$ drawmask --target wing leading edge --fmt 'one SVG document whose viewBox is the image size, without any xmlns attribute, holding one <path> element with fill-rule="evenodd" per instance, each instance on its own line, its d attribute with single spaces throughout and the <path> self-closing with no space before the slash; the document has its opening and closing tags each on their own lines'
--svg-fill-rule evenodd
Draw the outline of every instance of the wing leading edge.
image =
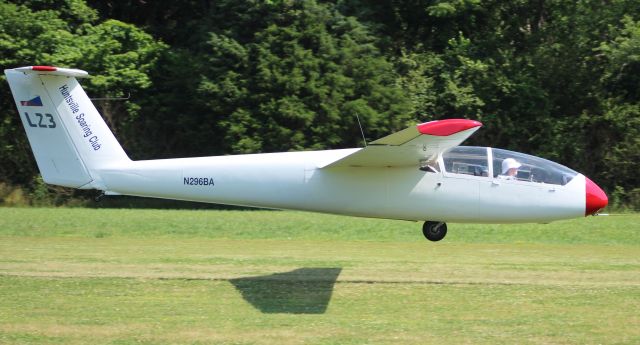
<svg viewBox="0 0 640 345">
<path fill-rule="evenodd" d="M 482 126 L 481 122 L 465 119 L 446 119 L 419 124 L 374 141 L 368 146 L 342 158 L 320 167 L 322 169 L 342 167 L 389 167 L 415 165 L 417 166 L 424 162 L 435 158 L 442 152 L 461 143 Z"/>
</svg>

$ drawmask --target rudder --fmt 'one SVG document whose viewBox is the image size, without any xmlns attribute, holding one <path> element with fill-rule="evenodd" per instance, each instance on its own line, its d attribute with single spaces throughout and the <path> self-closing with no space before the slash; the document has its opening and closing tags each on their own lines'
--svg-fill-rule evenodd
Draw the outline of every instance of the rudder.
<svg viewBox="0 0 640 345">
<path fill-rule="evenodd" d="M 117 163 L 130 160 L 76 79 L 88 75 L 85 71 L 44 66 L 33 66 L 4 70 L 8 81 L 25 130 L 39 169 L 46 183 L 77 188 L 90 188 L 103 189 L 98 169 Z"/>
</svg>

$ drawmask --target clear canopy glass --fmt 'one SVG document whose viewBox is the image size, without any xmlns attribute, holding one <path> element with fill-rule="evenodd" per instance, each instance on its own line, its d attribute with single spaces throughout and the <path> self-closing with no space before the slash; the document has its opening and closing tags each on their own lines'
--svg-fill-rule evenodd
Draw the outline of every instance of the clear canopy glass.
<svg viewBox="0 0 640 345">
<path fill-rule="evenodd" d="M 493 171 L 493 178 L 560 185 L 565 185 L 575 177 L 578 173 L 560 164 L 541 158 L 517 152 L 493 148 L 466 146 L 457 146 L 443 153 L 444 170 L 449 173 L 485 177 L 489 177 L 490 171 Z M 489 151 L 492 158 L 491 170 L 489 164 Z"/>
<path fill-rule="evenodd" d="M 578 173 L 562 165 L 542 158 L 517 152 L 500 149 L 492 148 L 493 164 L 493 174 L 495 178 L 508 173 L 503 170 L 504 160 L 510 158 L 514 160 L 520 165 L 517 169 L 516 180 L 560 185 L 565 185 L 575 177 Z"/>
<path fill-rule="evenodd" d="M 458 146 L 446 151 L 443 155 L 443 159 L 445 171 L 452 173 L 469 175 L 474 176 L 489 176 L 487 147 Z"/>
</svg>

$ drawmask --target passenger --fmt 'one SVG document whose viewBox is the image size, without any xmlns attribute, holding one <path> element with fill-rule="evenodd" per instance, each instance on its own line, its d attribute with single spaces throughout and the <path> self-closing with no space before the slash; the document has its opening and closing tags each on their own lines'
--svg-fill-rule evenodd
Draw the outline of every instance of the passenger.
<svg viewBox="0 0 640 345">
<path fill-rule="evenodd" d="M 518 169 L 523 165 L 513 158 L 507 158 L 503 160 L 502 165 L 502 173 L 497 177 L 500 179 L 516 180 L 517 179 L 517 175 Z"/>
</svg>

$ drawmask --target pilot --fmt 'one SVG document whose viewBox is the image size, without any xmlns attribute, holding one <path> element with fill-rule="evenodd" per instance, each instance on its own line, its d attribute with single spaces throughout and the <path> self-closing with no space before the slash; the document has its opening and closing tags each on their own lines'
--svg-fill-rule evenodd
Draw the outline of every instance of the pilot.
<svg viewBox="0 0 640 345">
<path fill-rule="evenodd" d="M 523 165 L 513 158 L 507 158 L 502 161 L 502 173 L 497 177 L 501 179 L 515 180 L 517 175 L 518 169 Z"/>
</svg>

